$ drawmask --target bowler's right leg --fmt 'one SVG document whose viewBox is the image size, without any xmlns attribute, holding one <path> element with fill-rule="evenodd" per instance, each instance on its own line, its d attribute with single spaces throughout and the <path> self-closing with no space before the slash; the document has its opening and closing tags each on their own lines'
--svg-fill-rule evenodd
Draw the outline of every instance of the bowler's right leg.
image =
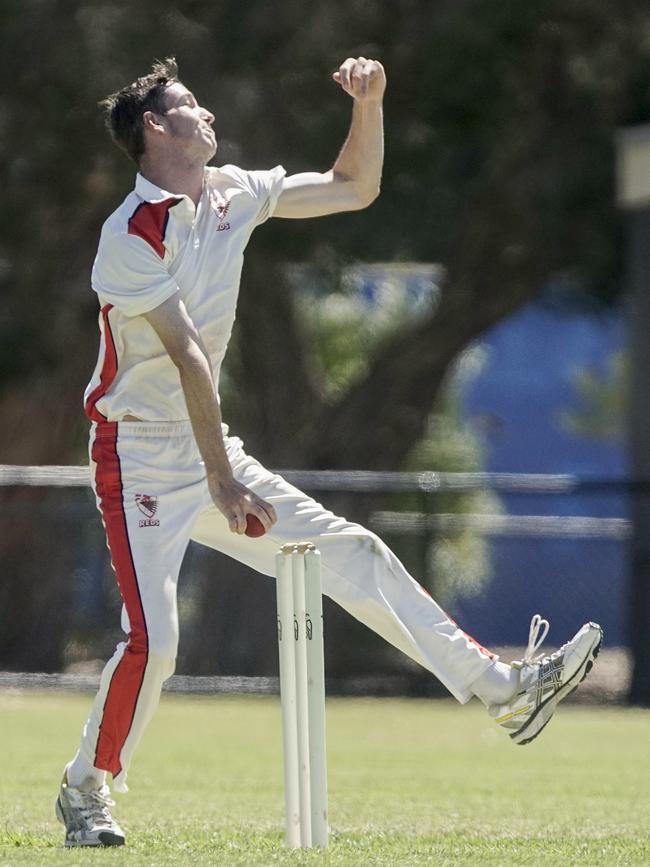
<svg viewBox="0 0 650 867">
<path fill-rule="evenodd" d="M 178 640 L 177 579 L 192 526 L 204 500 L 203 469 L 188 423 L 153 425 L 111 422 L 94 426 L 91 444 L 91 464 L 98 507 L 101 512 L 112 562 L 123 603 L 122 625 L 129 638 L 118 646 L 103 671 L 98 692 L 83 731 L 78 753 L 66 768 L 56 816 L 66 824 L 66 845 L 108 845 L 97 841 L 108 836 L 100 818 L 110 816 L 105 797 L 99 806 L 100 794 L 105 789 L 106 773 L 112 774 L 114 790 L 125 792 L 128 768 L 139 741 L 158 704 L 163 682 L 174 672 Z"/>
</svg>

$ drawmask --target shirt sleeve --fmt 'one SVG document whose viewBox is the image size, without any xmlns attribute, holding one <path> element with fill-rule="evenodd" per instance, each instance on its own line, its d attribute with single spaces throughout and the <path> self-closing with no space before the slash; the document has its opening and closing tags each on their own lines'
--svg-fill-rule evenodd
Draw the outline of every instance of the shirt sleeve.
<svg viewBox="0 0 650 867">
<path fill-rule="evenodd" d="M 279 196 L 282 191 L 283 180 L 286 175 L 285 169 L 280 165 L 270 170 L 262 171 L 251 171 L 247 172 L 250 188 L 259 205 L 259 208 L 255 225 L 260 225 L 271 217 L 275 210 Z"/>
<path fill-rule="evenodd" d="M 122 234 L 106 237 L 102 237 L 92 271 L 91 283 L 94 290 L 101 298 L 102 302 L 111 304 L 129 317 L 140 315 L 154 309 L 178 291 L 178 286 L 166 268 L 163 261 L 149 245 L 138 236 Z"/>
</svg>

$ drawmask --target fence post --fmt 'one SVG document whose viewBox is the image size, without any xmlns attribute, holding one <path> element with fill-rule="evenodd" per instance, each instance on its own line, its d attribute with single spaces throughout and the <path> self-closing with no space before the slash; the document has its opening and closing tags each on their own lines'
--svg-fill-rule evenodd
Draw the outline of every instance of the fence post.
<svg viewBox="0 0 650 867">
<path fill-rule="evenodd" d="M 631 495 L 632 507 L 633 534 L 629 601 L 630 607 L 630 643 L 633 659 L 633 672 L 629 696 L 630 703 L 650 706 L 650 644 L 647 640 L 647 629 L 650 622 L 650 491 L 647 482 L 650 478 L 650 342 L 647 337 L 650 326 L 650 124 L 620 131 L 617 142 L 618 174 L 618 201 L 625 213 L 625 231 L 626 249 L 625 270 L 631 379 L 628 433 L 633 478 L 645 481 Z"/>
</svg>

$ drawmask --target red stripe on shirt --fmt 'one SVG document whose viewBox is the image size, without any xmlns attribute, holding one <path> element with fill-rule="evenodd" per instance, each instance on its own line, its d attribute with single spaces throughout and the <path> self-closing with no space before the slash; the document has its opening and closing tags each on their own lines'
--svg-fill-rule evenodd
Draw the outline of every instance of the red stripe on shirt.
<svg viewBox="0 0 650 867">
<path fill-rule="evenodd" d="M 143 202 L 138 206 L 128 221 L 128 234 L 138 236 L 150 245 L 160 258 L 164 258 L 165 252 L 164 241 L 169 214 L 169 209 L 181 200 L 175 198 L 171 198 L 157 203 Z"/>
<path fill-rule="evenodd" d="M 124 507 L 121 466 L 117 448 L 118 426 L 116 422 L 108 422 L 99 426 L 92 448 L 92 458 L 96 465 L 96 490 L 102 515 L 112 562 L 121 596 L 129 618 L 130 630 L 124 653 L 113 673 L 105 701 L 98 737 L 94 766 L 112 773 L 114 777 L 122 771 L 120 755 L 131 728 L 147 664 L 149 645 L 146 621 L 130 544 Z"/>
<path fill-rule="evenodd" d="M 107 419 L 96 407 L 97 402 L 104 396 L 115 379 L 118 367 L 117 354 L 109 319 L 109 314 L 114 305 L 108 304 L 101 308 L 101 313 L 103 325 L 104 359 L 100 375 L 100 383 L 89 395 L 85 404 L 86 415 L 94 422 L 103 422 Z"/>
</svg>

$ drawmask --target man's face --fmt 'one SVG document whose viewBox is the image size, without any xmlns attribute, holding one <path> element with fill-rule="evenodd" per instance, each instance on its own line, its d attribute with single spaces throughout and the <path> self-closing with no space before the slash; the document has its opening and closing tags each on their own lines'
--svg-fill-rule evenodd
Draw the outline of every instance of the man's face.
<svg viewBox="0 0 650 867">
<path fill-rule="evenodd" d="M 163 120 L 170 135 L 170 141 L 178 144 L 187 155 L 199 157 L 206 163 L 215 155 L 217 148 L 216 136 L 212 128 L 215 118 L 210 112 L 199 105 L 194 96 L 181 82 L 175 82 L 166 88 L 165 99 L 166 109 Z"/>
</svg>

